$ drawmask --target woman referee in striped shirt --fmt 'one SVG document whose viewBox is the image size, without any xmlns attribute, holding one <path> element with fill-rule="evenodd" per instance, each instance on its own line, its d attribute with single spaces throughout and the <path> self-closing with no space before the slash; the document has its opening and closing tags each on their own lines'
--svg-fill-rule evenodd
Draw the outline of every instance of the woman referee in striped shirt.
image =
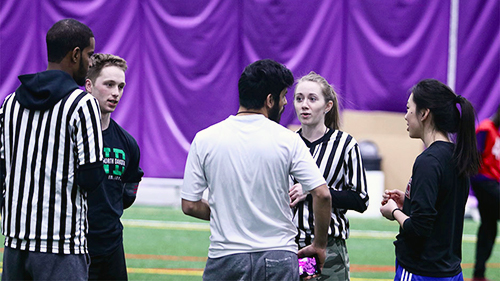
<svg viewBox="0 0 500 281">
<path fill-rule="evenodd" d="M 326 260 L 321 275 L 313 277 L 323 280 L 349 280 L 349 259 L 345 242 L 349 234 L 349 222 L 346 216 L 347 209 L 363 212 L 368 208 L 368 197 L 365 174 L 358 145 L 355 139 L 350 135 L 339 130 L 339 107 L 336 93 L 331 85 L 321 76 L 312 71 L 298 80 L 294 95 L 294 105 L 296 113 L 301 124 L 301 128 L 298 132 L 312 154 L 330 189 L 332 200 L 331 218 Z M 314 219 L 312 209 L 312 196 L 303 193 L 301 185 L 296 182 L 290 189 L 291 205 L 294 209 L 294 222 L 298 229 L 296 240 L 300 248 L 310 245 L 314 237 Z"/>
</svg>

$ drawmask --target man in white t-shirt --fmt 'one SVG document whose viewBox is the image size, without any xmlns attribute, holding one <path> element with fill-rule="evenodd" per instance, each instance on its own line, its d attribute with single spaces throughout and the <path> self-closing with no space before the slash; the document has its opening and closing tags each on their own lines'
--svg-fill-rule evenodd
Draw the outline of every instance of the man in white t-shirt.
<svg viewBox="0 0 500 281">
<path fill-rule="evenodd" d="M 293 223 L 288 193 L 290 174 L 313 196 L 315 221 L 315 238 L 313 244 L 298 251 L 298 256 L 316 256 L 321 268 L 324 261 L 328 227 L 330 219 L 331 198 L 325 181 L 307 148 L 298 135 L 278 124 L 285 105 L 287 89 L 294 82 L 292 72 L 284 66 L 272 60 L 259 60 L 245 68 L 238 83 L 240 106 L 236 115 L 197 133 L 192 143 L 187 160 L 181 197 L 183 212 L 188 215 L 210 221 L 211 235 L 207 264 L 203 276 L 203 280 L 299 280 L 296 240 L 297 231 Z M 202 198 L 203 192 L 208 188 L 208 201 Z"/>
</svg>

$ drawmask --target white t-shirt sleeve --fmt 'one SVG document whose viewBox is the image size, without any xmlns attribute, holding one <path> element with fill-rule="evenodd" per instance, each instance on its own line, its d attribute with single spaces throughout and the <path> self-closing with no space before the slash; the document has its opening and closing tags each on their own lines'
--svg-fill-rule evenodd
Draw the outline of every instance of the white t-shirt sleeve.
<svg viewBox="0 0 500 281">
<path fill-rule="evenodd" d="M 327 184 L 309 151 L 307 147 L 298 134 L 296 134 L 294 147 L 294 151 L 292 155 L 291 175 L 301 184 L 304 191 L 310 191 L 318 187 L 323 184 Z"/>
<path fill-rule="evenodd" d="M 195 137 L 191 145 L 188 155 L 184 173 L 183 184 L 181 191 L 181 198 L 186 200 L 195 202 L 201 200 L 203 195 L 204 190 L 208 187 L 207 181 L 205 175 L 198 151 L 197 146 L 197 138 Z"/>
</svg>

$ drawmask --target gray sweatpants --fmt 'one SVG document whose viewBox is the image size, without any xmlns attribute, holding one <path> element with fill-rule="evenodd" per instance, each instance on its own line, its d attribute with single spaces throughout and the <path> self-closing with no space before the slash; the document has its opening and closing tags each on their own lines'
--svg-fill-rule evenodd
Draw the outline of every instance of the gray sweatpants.
<svg viewBox="0 0 500 281">
<path fill-rule="evenodd" d="M 292 280 L 299 280 L 298 261 L 297 254 L 289 251 L 266 251 L 262 252 L 245 253 L 230 255 L 219 258 L 208 258 L 202 279 L 206 281 L 213 280 L 242 280 L 249 281 Z"/>
<path fill-rule="evenodd" d="M 9 247 L 4 247 L 3 261 L 2 280 L 79 280 L 86 281 L 88 278 L 89 259 L 87 255 L 81 254 L 75 254 L 71 255 L 34 252 L 13 249 Z"/>
</svg>

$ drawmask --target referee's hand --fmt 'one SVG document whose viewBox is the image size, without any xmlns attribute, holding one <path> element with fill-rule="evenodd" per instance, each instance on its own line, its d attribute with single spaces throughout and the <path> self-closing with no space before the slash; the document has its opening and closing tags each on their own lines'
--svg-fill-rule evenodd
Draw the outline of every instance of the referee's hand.
<svg viewBox="0 0 500 281">
<path fill-rule="evenodd" d="M 290 203 L 291 201 L 290 206 L 291 208 L 295 207 L 300 201 L 304 201 L 306 199 L 307 195 L 308 194 L 304 194 L 302 187 L 300 183 L 298 183 L 294 185 L 289 189 Z"/>
</svg>

